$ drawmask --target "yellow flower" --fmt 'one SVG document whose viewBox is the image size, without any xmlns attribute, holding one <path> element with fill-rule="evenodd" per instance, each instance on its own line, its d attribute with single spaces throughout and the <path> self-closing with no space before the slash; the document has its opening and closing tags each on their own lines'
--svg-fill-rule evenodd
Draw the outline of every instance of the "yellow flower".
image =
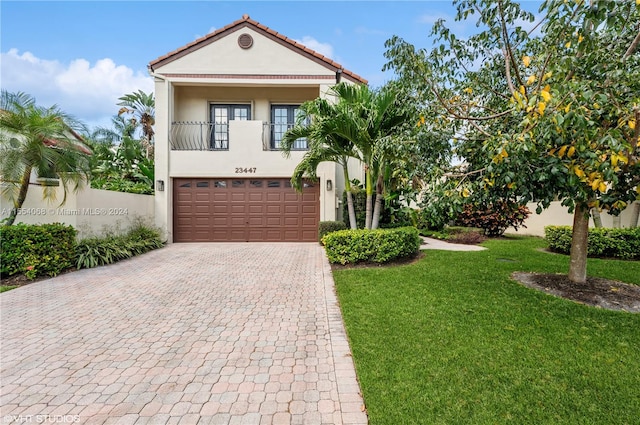
<svg viewBox="0 0 640 425">
<path fill-rule="evenodd" d="M 541 95 L 545 101 L 545 102 L 549 102 L 549 101 L 551 98 L 551 94 L 545 89 L 543 89 L 540 94 L 542 94 Z"/>
<path fill-rule="evenodd" d="M 636 121 L 634 120 L 629 120 L 628 124 L 631 129 L 634 130 L 636 126 Z"/>
<path fill-rule="evenodd" d="M 532 59 L 528 56 L 524 56 L 522 59 L 523 63 L 525 67 L 529 67 L 531 60 Z"/>
<path fill-rule="evenodd" d="M 544 115 L 545 107 L 546 109 L 546 104 L 543 102 L 539 102 L 538 105 L 538 112 L 540 115 Z"/>
<path fill-rule="evenodd" d="M 531 85 L 532 84 L 536 81 L 536 77 L 535 75 L 531 75 L 527 80 L 527 85 Z"/>
</svg>

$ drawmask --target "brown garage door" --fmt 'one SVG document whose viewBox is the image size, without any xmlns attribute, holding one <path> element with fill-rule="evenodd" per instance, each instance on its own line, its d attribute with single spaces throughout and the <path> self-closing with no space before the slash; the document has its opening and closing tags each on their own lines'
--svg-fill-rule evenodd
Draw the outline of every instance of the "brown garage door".
<svg viewBox="0 0 640 425">
<path fill-rule="evenodd" d="M 302 194 L 296 192 L 287 178 L 256 179 L 222 178 L 176 178 L 173 183 L 174 191 L 174 242 L 236 241 L 317 241 L 319 216 L 319 184 L 307 181 Z"/>
</svg>

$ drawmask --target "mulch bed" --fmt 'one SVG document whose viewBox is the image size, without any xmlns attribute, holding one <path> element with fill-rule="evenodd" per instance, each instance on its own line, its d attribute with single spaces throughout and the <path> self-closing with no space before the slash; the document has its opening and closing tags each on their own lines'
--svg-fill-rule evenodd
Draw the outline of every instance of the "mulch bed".
<svg viewBox="0 0 640 425">
<path fill-rule="evenodd" d="M 570 281 L 567 275 L 559 274 L 546 274 L 515 272 L 511 276 L 520 283 L 530 288 L 536 289 L 553 295 L 591 306 L 611 310 L 624 311 L 634 313 L 640 313 L 640 286 L 627 284 L 622 282 L 596 277 L 588 277 L 586 283 L 580 284 Z"/>
</svg>

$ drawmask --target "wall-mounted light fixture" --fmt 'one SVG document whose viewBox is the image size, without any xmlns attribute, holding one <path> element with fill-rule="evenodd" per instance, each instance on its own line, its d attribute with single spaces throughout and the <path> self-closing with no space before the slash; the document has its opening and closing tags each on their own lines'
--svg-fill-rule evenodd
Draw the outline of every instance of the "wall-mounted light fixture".
<svg viewBox="0 0 640 425">
<path fill-rule="evenodd" d="M 156 190 L 159 191 L 164 191 L 164 181 L 162 180 L 157 180 L 156 183 Z"/>
<path fill-rule="evenodd" d="M 328 191 L 332 191 L 333 187 L 332 180 L 328 179 L 326 182 L 326 190 Z"/>
</svg>

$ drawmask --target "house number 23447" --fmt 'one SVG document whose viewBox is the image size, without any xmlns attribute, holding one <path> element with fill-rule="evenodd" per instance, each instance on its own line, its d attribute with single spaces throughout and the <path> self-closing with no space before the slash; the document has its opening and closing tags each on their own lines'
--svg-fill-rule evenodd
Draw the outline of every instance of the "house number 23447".
<svg viewBox="0 0 640 425">
<path fill-rule="evenodd" d="M 255 173 L 256 171 L 256 167 L 249 168 L 237 167 L 235 169 L 235 173 L 238 174 L 251 173 Z"/>
</svg>

